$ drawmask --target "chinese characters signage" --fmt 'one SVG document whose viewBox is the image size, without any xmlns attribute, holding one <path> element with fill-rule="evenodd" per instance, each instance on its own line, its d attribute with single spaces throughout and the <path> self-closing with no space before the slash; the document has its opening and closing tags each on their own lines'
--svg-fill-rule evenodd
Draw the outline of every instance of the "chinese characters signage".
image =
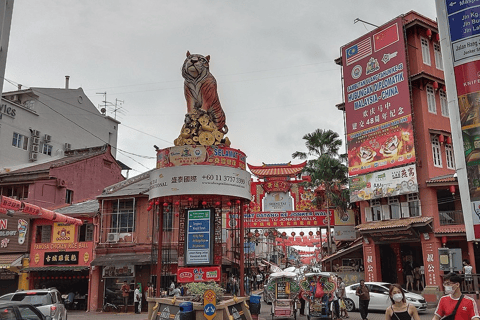
<svg viewBox="0 0 480 320">
<path fill-rule="evenodd" d="M 203 209 L 199 210 L 188 210 L 187 213 L 186 246 L 186 255 L 185 259 L 186 265 L 205 265 L 212 264 L 212 251 L 213 247 L 211 245 L 212 241 L 213 217 L 213 213 L 211 209 Z"/>
<path fill-rule="evenodd" d="M 350 202 L 354 202 L 404 194 L 414 193 L 418 191 L 418 187 L 415 164 L 383 171 L 366 174 L 355 177 L 351 177 L 349 180 L 350 190 Z"/>
<path fill-rule="evenodd" d="M 342 48 L 345 103 L 349 170 L 351 176 L 377 171 L 414 162 L 415 158 L 411 113 L 410 96 L 406 66 L 405 43 L 404 39 L 402 18 L 398 18 L 392 22 L 371 32 L 359 39 L 347 45 Z"/>
<path fill-rule="evenodd" d="M 79 252 L 77 251 L 71 251 L 69 252 L 45 252 L 44 255 L 44 265 L 67 265 L 78 264 L 79 256 Z"/>
<path fill-rule="evenodd" d="M 180 283 L 201 282 L 216 281 L 220 281 L 220 267 L 214 266 L 216 267 L 209 267 L 187 268 L 178 268 L 177 273 L 177 281 Z"/>
</svg>

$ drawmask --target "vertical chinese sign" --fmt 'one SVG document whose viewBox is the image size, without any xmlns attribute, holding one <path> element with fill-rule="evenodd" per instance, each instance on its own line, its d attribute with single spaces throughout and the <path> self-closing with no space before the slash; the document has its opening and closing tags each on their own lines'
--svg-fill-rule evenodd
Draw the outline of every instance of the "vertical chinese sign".
<svg viewBox="0 0 480 320">
<path fill-rule="evenodd" d="M 373 172 L 407 164 L 414 163 L 415 157 L 410 99 L 405 48 L 405 41 L 402 18 L 400 17 L 342 47 L 342 57 L 347 135 L 349 176 L 354 176 Z"/>
<path fill-rule="evenodd" d="M 213 209 L 200 209 L 198 210 L 187 210 L 187 217 L 185 263 L 187 265 L 209 265 L 213 264 L 213 253 L 212 238 L 214 222 L 213 217 Z"/>
<path fill-rule="evenodd" d="M 441 43 L 442 48 L 449 105 L 458 181 L 466 230 L 467 240 L 472 241 L 480 238 L 480 5 L 480 1 L 456 1 L 436 0 L 439 29 L 442 37 Z"/>
</svg>

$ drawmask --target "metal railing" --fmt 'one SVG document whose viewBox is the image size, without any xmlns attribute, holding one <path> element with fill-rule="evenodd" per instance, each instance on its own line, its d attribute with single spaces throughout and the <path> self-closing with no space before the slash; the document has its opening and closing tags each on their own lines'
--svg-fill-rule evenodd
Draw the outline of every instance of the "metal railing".
<svg viewBox="0 0 480 320">
<path fill-rule="evenodd" d="M 461 285 L 461 289 L 462 293 L 471 294 L 479 294 L 479 288 L 480 274 L 471 274 L 469 278 L 468 274 L 466 277 L 464 274 L 461 274 L 462 278 L 464 279 Z"/>
<path fill-rule="evenodd" d="M 464 224 L 463 213 L 460 209 L 456 211 L 440 211 L 439 213 L 440 225 L 455 225 Z"/>
</svg>

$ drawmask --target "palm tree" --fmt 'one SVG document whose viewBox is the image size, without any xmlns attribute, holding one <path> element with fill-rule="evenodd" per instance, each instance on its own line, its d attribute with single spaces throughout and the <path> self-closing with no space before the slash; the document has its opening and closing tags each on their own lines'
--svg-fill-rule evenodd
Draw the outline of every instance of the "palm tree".
<svg viewBox="0 0 480 320">
<path fill-rule="evenodd" d="M 348 194 L 341 189 L 348 183 L 348 169 L 346 165 L 346 154 L 339 155 L 338 152 L 342 142 L 337 133 L 331 130 L 326 130 L 318 129 L 311 133 L 307 134 L 303 136 L 308 152 L 302 152 L 298 151 L 292 154 L 293 158 L 307 159 L 310 155 L 314 159 L 308 160 L 303 172 L 310 176 L 311 181 L 304 184 L 305 186 L 314 189 L 323 186 L 325 197 L 324 200 L 317 196 L 314 201 L 314 205 L 320 208 L 323 203 L 326 203 L 327 211 L 331 203 L 345 211 L 348 205 Z M 328 222 L 327 230 L 329 234 L 331 233 L 329 215 L 327 220 Z M 331 247 L 331 240 L 328 236 L 328 253 L 330 253 Z"/>
</svg>

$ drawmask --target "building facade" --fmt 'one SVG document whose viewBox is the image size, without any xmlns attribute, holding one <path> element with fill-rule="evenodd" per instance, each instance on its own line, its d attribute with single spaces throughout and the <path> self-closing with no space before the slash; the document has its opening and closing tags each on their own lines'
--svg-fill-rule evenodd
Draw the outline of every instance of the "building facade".
<svg viewBox="0 0 480 320">
<path fill-rule="evenodd" d="M 421 285 L 414 290 L 421 290 L 428 301 L 435 301 L 442 290 L 442 275 L 450 271 L 461 271 L 461 261 L 466 258 L 475 266 L 475 244 L 466 240 L 465 230 L 458 192 L 458 183 L 455 176 L 455 168 L 441 52 L 438 31 L 436 22 L 412 11 L 393 20 L 342 47 L 342 57 L 335 61 L 342 66 L 344 82 L 344 103 L 337 105 L 345 114 L 349 165 L 351 203 L 357 204 L 361 214 L 361 223 L 355 227 L 363 237 L 363 250 L 366 280 L 406 284 L 407 277 L 417 266 L 421 272 Z M 440 261 L 449 255 L 446 250 L 452 249 L 459 264 L 444 265 Z"/>
<path fill-rule="evenodd" d="M 116 151 L 119 121 L 99 112 L 81 88 L 75 89 L 69 89 L 67 83 L 66 88 L 41 88 L 19 89 L 15 91 L 3 93 L 0 105 L 0 153 L 0 173 L 8 172 L 35 163 L 41 163 L 64 157 L 65 151 L 107 144 L 112 145 L 112 153 L 115 158 Z"/>
</svg>

